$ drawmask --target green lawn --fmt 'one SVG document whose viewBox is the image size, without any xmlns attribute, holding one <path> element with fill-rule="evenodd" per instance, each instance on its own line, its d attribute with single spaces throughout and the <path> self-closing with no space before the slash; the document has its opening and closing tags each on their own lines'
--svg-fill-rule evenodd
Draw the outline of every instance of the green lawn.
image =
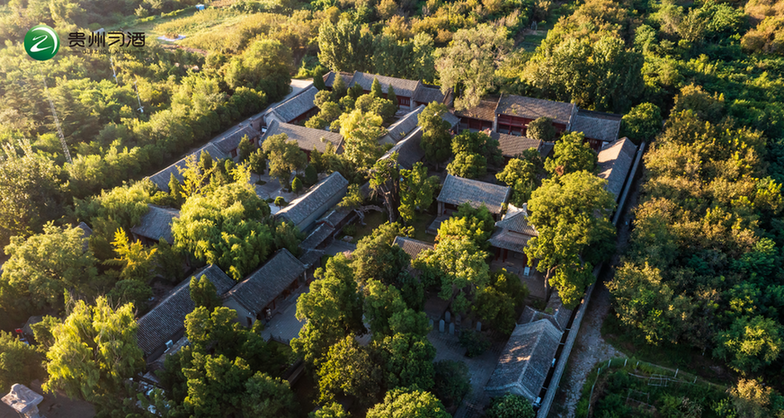
<svg viewBox="0 0 784 418">
<path fill-rule="evenodd" d="M 386 212 L 372 211 L 366 214 L 364 219 L 365 225 L 361 225 L 358 220 L 354 225 L 356 226 L 356 231 L 353 231 L 353 235 L 346 233 L 344 228 L 344 235 L 351 235 L 353 239 L 350 242 L 355 244 L 362 238 L 368 235 L 381 224 L 388 221 L 389 218 Z"/>
</svg>

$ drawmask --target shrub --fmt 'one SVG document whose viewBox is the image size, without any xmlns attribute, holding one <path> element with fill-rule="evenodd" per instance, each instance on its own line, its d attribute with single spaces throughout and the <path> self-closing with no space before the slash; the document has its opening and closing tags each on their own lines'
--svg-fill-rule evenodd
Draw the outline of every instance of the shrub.
<svg viewBox="0 0 784 418">
<path fill-rule="evenodd" d="M 489 348 L 491 344 L 488 338 L 480 332 L 471 330 L 461 332 L 459 339 L 460 345 L 467 350 L 465 355 L 470 358 L 478 356 L 485 352 Z"/>
<path fill-rule="evenodd" d="M 435 379 L 435 384 L 433 388 L 433 393 L 449 407 L 459 404 L 462 399 L 468 394 L 471 388 L 467 365 L 462 361 L 445 360 L 434 363 Z"/>
</svg>

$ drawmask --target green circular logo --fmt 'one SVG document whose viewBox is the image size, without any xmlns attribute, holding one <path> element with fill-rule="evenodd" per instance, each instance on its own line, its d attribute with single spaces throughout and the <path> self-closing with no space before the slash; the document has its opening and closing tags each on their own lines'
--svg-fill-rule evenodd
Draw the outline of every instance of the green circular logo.
<svg viewBox="0 0 784 418">
<path fill-rule="evenodd" d="M 55 56 L 58 51 L 60 44 L 59 38 L 56 33 L 51 27 L 42 24 L 32 27 L 25 36 L 24 41 L 24 46 L 29 56 L 37 60 L 42 61 L 50 59 Z"/>
</svg>

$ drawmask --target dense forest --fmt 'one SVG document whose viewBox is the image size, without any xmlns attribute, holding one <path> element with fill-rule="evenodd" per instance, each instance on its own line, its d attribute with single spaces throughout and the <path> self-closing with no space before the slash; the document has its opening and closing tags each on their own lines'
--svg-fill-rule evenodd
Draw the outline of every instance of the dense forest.
<svg viewBox="0 0 784 418">
<path fill-rule="evenodd" d="M 288 95 L 291 77 L 320 79 L 327 71 L 361 71 L 422 81 L 456 91 L 455 109 L 474 108 L 488 94 L 508 93 L 575 103 L 581 108 L 623 114 L 622 135 L 648 145 L 630 242 L 607 285 L 613 297 L 613 313 L 639 344 L 692 348 L 741 377 L 774 387 L 732 397 L 748 408 L 713 409 L 714 416 L 782 416 L 781 378 L 784 367 L 784 235 L 782 222 L 784 165 L 784 2 L 771 0 L 682 2 L 651 0 L 553 2 L 542 0 L 410 0 L 216 1 L 197 13 L 194 1 L 0 0 L 0 146 L 0 243 L 6 252 L 0 284 L 0 327 L 9 331 L 31 315 L 48 315 L 36 330 L 37 347 L 23 345 L 6 333 L 1 334 L 0 390 L 20 377 L 49 377 L 45 386 L 90 401 L 106 416 L 141 416 L 148 413 L 125 380 L 144 369 L 144 359 L 134 343 L 135 317 L 146 308 L 153 280 L 183 281 L 182 263 L 216 264 L 238 281 L 280 248 L 297 255 L 302 234 L 292 225 L 276 221 L 248 182 L 252 171 L 284 180 L 301 170 L 290 190 L 314 184 L 320 173 L 339 172 L 352 183 L 343 205 L 352 210 L 366 203 L 357 188 L 367 180 L 391 221 L 362 240 L 352 261 L 338 256 L 326 262 L 297 311 L 308 323 L 287 353 L 262 340 L 258 330 L 231 325 L 231 314 L 212 299 L 215 290 L 195 279 L 190 290 L 198 308 L 185 321 L 191 345 L 168 359 L 162 380 L 168 395 L 156 392 L 140 398 L 173 416 L 294 416 L 297 406 L 288 385 L 278 377 L 296 355 L 304 360 L 319 389 L 320 418 L 348 416 L 334 400 L 348 394 L 373 418 L 412 408 L 410 416 L 439 417 L 465 394 L 465 373 L 458 364 L 436 362 L 421 309 L 424 287 L 455 293 L 457 307 L 485 315 L 487 322 L 508 334 L 511 316 L 525 291 L 508 285 L 504 273 L 488 272 L 484 257 L 491 228 L 486 212 L 465 208 L 439 231 L 439 245 L 413 261 L 422 281 L 412 280 L 403 270 L 411 260 L 390 246 L 395 235 L 412 235 L 400 222 L 411 223 L 432 202 L 437 185 L 423 165 L 399 171 L 393 159 L 376 161 L 386 150 L 375 142 L 395 113 L 394 91 L 366 93 L 338 86 L 315 97 L 319 111 L 306 126 L 342 132 L 346 151 L 305 154 L 281 137 L 268 139 L 260 149 L 242 148 L 241 165 L 208 157 L 189 160 L 181 184 L 174 178 L 167 193 L 144 179 L 217 134 Z M 591 282 L 590 269 L 608 259 L 614 232 L 606 218 L 614 209 L 596 176 L 596 159 L 579 134 L 563 135 L 546 161 L 525 153 L 503 167 L 496 144 L 486 135 L 471 133 L 451 137 L 441 123 L 444 107 L 430 105 L 419 119 L 428 166 L 468 178 L 483 177 L 491 167 L 498 181 L 513 187 L 512 203 L 527 203 L 541 236 L 525 250 L 568 305 L 576 305 Z M 149 31 L 145 48 L 112 47 L 110 53 L 83 53 L 64 44 L 55 58 L 44 62 L 29 60 L 20 41 L 29 27 L 41 23 L 53 26 L 63 40 L 74 31 L 112 30 Z M 174 243 L 147 247 L 131 240 L 130 230 L 148 210 L 148 203 L 179 208 L 182 215 L 173 227 Z M 500 417 L 521 406 L 499 398 L 487 414 Z M 92 360 L 79 364 L 88 380 L 71 377 L 74 352 Z M 72 162 L 63 152 L 49 101 L 58 115 Z M 369 345 L 359 346 L 353 337 L 367 333 L 364 315 L 374 336 Z M 587 219 L 562 208 L 567 201 L 579 212 L 604 215 Z M 567 247 L 559 237 L 573 234 L 585 238 Z M 86 249 L 79 221 L 93 228 Z M 189 34 L 175 45 L 154 38 Z M 380 269 L 380 259 L 394 267 Z"/>
</svg>

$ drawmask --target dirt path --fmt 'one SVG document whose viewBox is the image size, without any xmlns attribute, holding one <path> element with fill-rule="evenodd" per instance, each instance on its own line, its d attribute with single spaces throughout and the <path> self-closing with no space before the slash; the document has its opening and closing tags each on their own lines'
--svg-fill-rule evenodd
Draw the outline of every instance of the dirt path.
<svg viewBox="0 0 784 418">
<path fill-rule="evenodd" d="M 611 279 L 615 268 L 620 263 L 620 255 L 628 244 L 630 236 L 632 220 L 632 211 L 637 205 L 639 194 L 639 188 L 642 176 L 639 175 L 629 196 L 625 211 L 619 222 L 617 250 L 612 259 L 609 267 L 602 270 L 582 323 L 574 348 L 571 353 L 565 374 L 553 404 L 561 406 L 550 411 L 549 417 L 574 418 L 576 407 L 580 399 L 582 389 L 588 375 L 595 364 L 613 357 L 619 357 L 624 355 L 606 342 L 601 335 L 601 326 L 611 307 L 610 295 L 604 283 Z"/>
</svg>

